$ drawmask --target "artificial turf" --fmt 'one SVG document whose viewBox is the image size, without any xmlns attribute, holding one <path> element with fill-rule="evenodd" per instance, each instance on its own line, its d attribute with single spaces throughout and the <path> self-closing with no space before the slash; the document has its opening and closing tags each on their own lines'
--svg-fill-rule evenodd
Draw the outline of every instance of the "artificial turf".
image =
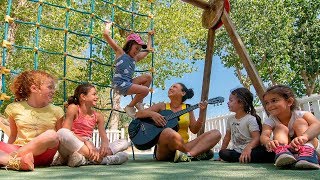
<svg viewBox="0 0 320 180">
<path fill-rule="evenodd" d="M 0 172 L 0 179 L 80 179 L 287 179 L 320 179 L 320 170 L 308 170 L 286 169 L 278 169 L 272 164 L 249 164 L 229 163 L 211 160 L 205 161 L 195 161 L 188 163 L 159 162 L 152 159 L 152 155 L 136 155 L 136 159 L 134 161 L 131 157 L 129 161 L 122 165 L 97 165 L 83 166 L 76 168 L 72 168 L 65 166 L 60 166 L 41 168 L 37 168 L 31 172 L 23 172 L 1 169 Z"/>
</svg>

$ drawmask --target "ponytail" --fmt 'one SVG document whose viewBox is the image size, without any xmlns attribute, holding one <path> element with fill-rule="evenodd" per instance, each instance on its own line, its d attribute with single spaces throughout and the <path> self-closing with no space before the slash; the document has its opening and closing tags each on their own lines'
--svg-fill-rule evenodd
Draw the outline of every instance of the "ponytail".
<svg viewBox="0 0 320 180">
<path fill-rule="evenodd" d="M 261 134 L 262 128 L 262 124 L 260 116 L 257 114 L 255 108 L 254 109 L 253 104 L 251 104 L 251 109 L 250 114 L 256 118 L 257 123 L 259 127 L 259 128 Z"/>
</svg>

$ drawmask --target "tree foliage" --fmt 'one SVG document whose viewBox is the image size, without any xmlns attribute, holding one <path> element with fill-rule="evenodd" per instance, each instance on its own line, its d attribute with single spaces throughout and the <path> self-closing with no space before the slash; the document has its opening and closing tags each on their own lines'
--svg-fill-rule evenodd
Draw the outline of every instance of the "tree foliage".
<svg viewBox="0 0 320 180">
<path fill-rule="evenodd" d="M 231 9 L 230 16 L 236 26 L 237 31 L 242 39 L 252 60 L 256 66 L 260 75 L 265 83 L 269 85 L 280 84 L 285 84 L 290 86 L 295 90 L 298 95 L 309 94 L 319 91 L 319 65 L 319 19 L 320 1 L 299 0 L 293 1 L 274 1 L 260 0 L 262 1 L 231 0 Z M 215 53 L 221 57 L 223 62 L 226 67 L 236 67 L 235 73 L 244 86 L 249 87 L 251 83 L 243 69 L 243 67 L 227 34 L 223 29 L 218 32 Z"/>
</svg>

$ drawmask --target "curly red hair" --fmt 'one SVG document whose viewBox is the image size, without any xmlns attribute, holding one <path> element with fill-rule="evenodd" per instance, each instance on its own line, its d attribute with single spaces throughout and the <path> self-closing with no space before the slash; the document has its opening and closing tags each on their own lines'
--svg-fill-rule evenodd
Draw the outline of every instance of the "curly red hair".
<svg viewBox="0 0 320 180">
<path fill-rule="evenodd" d="M 35 85 L 38 87 L 40 87 L 43 83 L 45 80 L 50 79 L 56 82 L 56 78 L 53 76 L 43 71 L 37 70 L 31 70 L 29 71 L 25 71 L 18 75 L 14 80 L 10 87 L 10 89 L 15 96 L 15 100 L 18 101 L 25 99 L 26 99 L 30 96 L 31 92 L 30 86 Z"/>
</svg>

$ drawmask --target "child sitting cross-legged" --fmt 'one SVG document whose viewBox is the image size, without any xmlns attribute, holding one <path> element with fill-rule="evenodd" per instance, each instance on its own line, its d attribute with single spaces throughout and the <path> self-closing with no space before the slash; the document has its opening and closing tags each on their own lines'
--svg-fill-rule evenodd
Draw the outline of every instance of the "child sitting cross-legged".
<svg viewBox="0 0 320 180">
<path fill-rule="evenodd" d="M 65 121 L 64 120 L 63 128 L 58 131 L 60 143 L 59 150 L 59 156 L 57 155 L 55 160 L 52 165 L 58 165 L 67 164 L 71 167 L 76 167 L 88 164 L 105 164 L 109 165 L 114 164 L 122 164 L 128 160 L 128 154 L 122 151 L 126 150 L 130 144 L 128 141 L 122 139 L 111 143 L 109 143 L 104 126 L 104 120 L 102 115 L 92 109 L 96 105 L 98 98 L 96 88 L 90 84 L 81 84 L 76 89 L 73 96 L 68 99 L 68 104 Z M 101 145 L 99 149 L 95 147 L 91 140 L 93 131 L 96 124 L 101 138 Z"/>
</svg>

